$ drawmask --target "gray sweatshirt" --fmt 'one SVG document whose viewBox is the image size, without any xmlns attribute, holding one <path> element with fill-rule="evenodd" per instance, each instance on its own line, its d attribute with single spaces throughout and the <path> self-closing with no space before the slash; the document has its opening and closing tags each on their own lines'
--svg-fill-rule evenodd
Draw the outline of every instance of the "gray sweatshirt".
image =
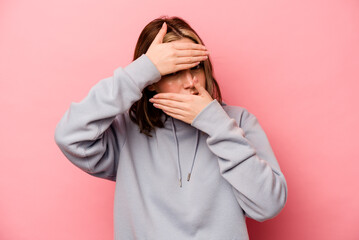
<svg viewBox="0 0 359 240">
<path fill-rule="evenodd" d="M 237 240 L 248 239 L 245 216 L 261 222 L 277 215 L 285 205 L 287 198 L 287 185 L 266 135 L 255 116 L 242 107 L 225 105 L 214 100 L 199 113 L 190 125 L 172 117 L 163 115 L 164 128 L 156 128 L 151 138 L 139 132 L 139 126 L 129 119 L 129 109 L 133 103 L 141 98 L 143 89 L 161 78 L 159 71 L 145 54 L 123 68 L 115 69 L 113 76 L 103 79 L 93 86 L 88 95 L 79 103 L 72 103 L 56 127 L 55 141 L 66 157 L 76 166 L 91 175 L 116 182 L 114 205 L 114 234 L 116 240 L 184 240 L 188 239 L 205 240 Z"/>
</svg>

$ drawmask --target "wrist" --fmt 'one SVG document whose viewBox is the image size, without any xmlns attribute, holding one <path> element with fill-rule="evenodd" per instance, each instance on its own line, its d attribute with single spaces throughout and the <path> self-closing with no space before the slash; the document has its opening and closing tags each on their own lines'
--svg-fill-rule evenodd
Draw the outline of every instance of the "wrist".
<svg viewBox="0 0 359 240">
<path fill-rule="evenodd" d="M 124 68 L 126 72 L 131 78 L 135 83 L 141 91 L 146 87 L 160 80 L 161 78 L 161 74 L 151 60 L 144 54 L 142 54 L 142 55 Z"/>
</svg>

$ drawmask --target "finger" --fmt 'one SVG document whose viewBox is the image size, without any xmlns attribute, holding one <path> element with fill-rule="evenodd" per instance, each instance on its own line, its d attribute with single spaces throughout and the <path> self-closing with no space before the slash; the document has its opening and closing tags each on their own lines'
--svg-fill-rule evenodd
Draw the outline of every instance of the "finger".
<svg viewBox="0 0 359 240">
<path fill-rule="evenodd" d="M 187 110 L 186 106 L 183 101 L 178 101 L 170 99 L 153 98 L 149 100 L 151 101 L 150 102 L 157 104 L 160 104 L 169 107 L 179 109 L 186 111 Z"/>
<path fill-rule="evenodd" d="M 176 64 L 174 67 L 174 71 L 172 72 L 175 72 L 183 70 L 192 68 L 198 65 L 201 62 L 196 62 L 194 63 L 188 63 Z"/>
<path fill-rule="evenodd" d="M 154 40 L 153 39 L 153 43 L 160 44 L 163 42 L 163 39 L 166 34 L 167 30 L 167 26 L 166 22 L 164 22 L 161 28 L 157 34 Z"/>
<path fill-rule="evenodd" d="M 189 99 L 192 95 L 183 94 L 175 93 L 159 93 L 153 96 L 154 99 L 166 99 L 181 102 L 185 102 L 191 100 Z"/>
<path fill-rule="evenodd" d="M 174 64 L 190 64 L 199 62 L 204 61 L 208 59 L 208 56 L 198 56 L 196 57 L 180 57 L 176 58 L 174 62 L 176 63 Z"/>
<path fill-rule="evenodd" d="M 180 109 L 174 108 L 160 104 L 156 103 L 153 103 L 154 107 L 161 109 L 164 111 L 174 114 L 182 116 L 184 116 L 186 113 L 187 112 Z"/>
<path fill-rule="evenodd" d="M 181 115 L 174 113 L 166 111 L 162 111 L 164 112 L 168 115 L 172 117 L 180 120 L 183 121 L 185 120 L 185 117 Z"/>
<path fill-rule="evenodd" d="M 187 57 L 191 56 L 189 57 L 200 56 L 207 56 L 209 55 L 209 51 L 203 50 L 177 50 L 175 53 L 177 57 Z"/>
<path fill-rule="evenodd" d="M 188 43 L 180 42 L 172 42 L 172 46 L 176 49 L 181 50 L 207 50 L 207 49 L 204 45 L 200 44 L 187 42 Z"/>
<path fill-rule="evenodd" d="M 200 84 L 197 77 L 195 76 L 194 75 L 194 80 L 193 78 L 195 88 L 197 89 L 200 95 L 206 94 L 208 93 L 206 89 Z"/>
</svg>

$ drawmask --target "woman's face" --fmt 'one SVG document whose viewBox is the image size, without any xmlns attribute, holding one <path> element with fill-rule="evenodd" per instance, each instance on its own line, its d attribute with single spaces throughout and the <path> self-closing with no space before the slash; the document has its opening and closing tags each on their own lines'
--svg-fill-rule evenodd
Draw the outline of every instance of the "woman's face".
<svg viewBox="0 0 359 240">
<path fill-rule="evenodd" d="M 176 72 L 176 73 L 165 75 L 167 76 L 162 76 L 161 80 L 151 85 L 149 89 L 153 91 L 154 89 L 158 93 L 170 93 L 191 94 L 198 94 L 197 90 L 194 86 L 193 80 L 195 75 L 200 83 L 205 89 L 206 80 L 202 62 L 196 66 L 197 67 Z M 177 42 L 189 42 L 193 43 L 193 41 L 187 38 L 183 38 L 179 40 L 174 41 Z"/>
</svg>

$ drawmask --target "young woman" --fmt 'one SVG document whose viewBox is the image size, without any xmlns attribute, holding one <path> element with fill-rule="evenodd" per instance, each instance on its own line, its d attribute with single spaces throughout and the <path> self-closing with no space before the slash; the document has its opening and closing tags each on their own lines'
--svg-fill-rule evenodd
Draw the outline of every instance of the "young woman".
<svg viewBox="0 0 359 240">
<path fill-rule="evenodd" d="M 78 103 L 72 103 L 56 128 L 55 137 L 56 142 L 67 158 L 74 164 L 91 175 L 116 182 L 114 205 L 114 219 L 115 239 L 121 240 L 136 239 L 176 240 L 195 239 L 231 240 L 248 239 L 245 216 L 261 222 L 277 215 L 285 205 L 287 198 L 287 184 L 266 136 L 256 117 L 244 108 L 237 106 L 229 106 L 222 102 L 219 87 L 212 73 L 212 66 L 206 48 L 198 35 L 183 19 L 175 17 L 171 18 L 162 17 L 152 21 L 143 29 L 136 46 L 133 62 L 126 66 L 115 69 L 113 75 L 98 82 L 90 91 L 87 97 Z"/>
</svg>

